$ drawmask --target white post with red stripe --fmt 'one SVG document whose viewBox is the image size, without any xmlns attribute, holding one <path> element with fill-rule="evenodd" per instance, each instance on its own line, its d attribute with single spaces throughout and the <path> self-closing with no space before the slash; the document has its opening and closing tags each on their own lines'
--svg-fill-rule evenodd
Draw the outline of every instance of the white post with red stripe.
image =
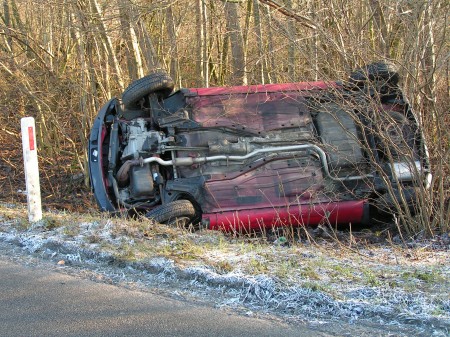
<svg viewBox="0 0 450 337">
<path fill-rule="evenodd" d="M 38 162 L 36 138 L 35 125 L 35 121 L 33 117 L 26 117 L 21 119 L 21 127 L 23 151 L 26 186 L 28 210 L 28 217 L 30 222 L 36 222 L 42 219 L 41 197 L 40 188 Z"/>
</svg>

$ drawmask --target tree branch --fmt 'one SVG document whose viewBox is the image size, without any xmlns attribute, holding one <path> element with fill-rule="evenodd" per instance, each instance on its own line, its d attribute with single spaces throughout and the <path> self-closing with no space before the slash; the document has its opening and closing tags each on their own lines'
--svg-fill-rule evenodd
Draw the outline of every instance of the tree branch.
<svg viewBox="0 0 450 337">
<path fill-rule="evenodd" d="M 295 13 L 289 9 L 273 0 L 259 0 L 260 2 L 269 6 L 273 8 L 286 16 L 287 16 L 294 19 L 302 25 L 308 28 L 313 29 L 317 29 L 317 27 L 313 22 L 312 20 L 304 16 Z"/>
</svg>

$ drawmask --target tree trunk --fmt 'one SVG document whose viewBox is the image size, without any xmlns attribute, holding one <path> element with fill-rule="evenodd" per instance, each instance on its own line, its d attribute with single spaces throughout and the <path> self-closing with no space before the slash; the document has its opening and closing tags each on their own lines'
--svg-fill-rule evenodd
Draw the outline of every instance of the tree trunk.
<svg viewBox="0 0 450 337">
<path fill-rule="evenodd" d="M 98 27 L 100 31 L 100 35 L 101 35 L 104 48 L 107 50 L 110 61 L 112 64 L 115 71 L 115 78 L 119 87 L 119 90 L 122 91 L 124 90 L 124 85 L 122 73 L 121 69 L 119 65 L 113 45 L 110 37 L 107 32 L 104 22 L 103 14 L 100 6 L 97 0 L 91 0 L 92 7 L 94 11 L 94 14 L 98 16 Z"/>
<path fill-rule="evenodd" d="M 198 86 L 209 87 L 209 80 L 208 47 L 208 15 L 206 11 L 206 0 L 197 0 L 195 14 L 196 12 L 196 38 L 197 42 L 196 63 L 197 75 L 200 76 L 200 80 L 196 82 Z"/>
<path fill-rule="evenodd" d="M 254 27 L 255 33 L 258 52 L 258 58 L 256 64 L 256 76 L 257 82 L 260 82 L 261 84 L 265 84 L 265 78 L 266 80 L 265 71 L 265 62 L 264 47 L 262 35 L 261 20 L 260 15 L 259 0 L 253 0 L 253 7 Z"/>
<path fill-rule="evenodd" d="M 231 61 L 231 73 L 229 82 L 234 85 L 247 84 L 246 65 L 246 61 L 244 49 L 244 42 L 239 20 L 238 3 L 226 1 L 225 6 L 225 14 L 226 18 L 227 34 L 230 39 L 232 60 Z"/>
<path fill-rule="evenodd" d="M 136 24 L 136 28 L 138 43 L 143 53 L 145 62 L 144 60 L 143 65 L 147 66 L 147 72 L 151 72 L 162 67 L 159 60 L 158 55 L 154 47 L 152 40 L 149 35 L 149 34 L 142 21 L 138 20 Z"/>
<path fill-rule="evenodd" d="M 204 36 L 203 6 L 204 0 L 197 0 L 196 3 L 196 72 L 201 80 L 197 81 L 196 80 L 197 86 L 201 86 L 204 84 L 205 80 L 204 65 L 205 61 L 204 56 L 204 50 L 206 42 L 203 38 Z"/>
<path fill-rule="evenodd" d="M 7 29 L 12 27 L 12 22 L 10 12 L 10 7 L 8 1 L 9 0 L 4 0 L 3 3 L 3 11 L 4 9 L 3 19 L 4 23 L 7 28 L 5 31 L 6 34 L 4 35 L 5 39 L 5 44 L 7 49 L 9 53 L 13 54 L 13 41 L 10 35 L 9 34 L 9 30 Z"/>
<path fill-rule="evenodd" d="M 166 10 L 166 21 L 167 33 L 170 47 L 169 51 L 170 55 L 170 74 L 176 83 L 181 87 L 181 80 L 179 72 L 179 61 L 176 32 L 174 19 L 173 16 L 172 7 L 168 6 Z"/>
<path fill-rule="evenodd" d="M 288 42 L 288 66 L 287 64 L 289 80 L 293 82 L 296 78 L 296 62 L 297 64 L 296 57 L 296 44 L 297 46 L 296 37 L 297 33 L 294 19 L 288 19 L 288 26 L 287 28 L 289 41 Z M 294 13 L 293 8 L 292 0 L 287 0 L 287 6 L 290 11 Z"/>
<path fill-rule="evenodd" d="M 389 58 L 390 54 L 390 46 L 388 30 L 383 11 L 383 9 L 380 3 L 380 0 L 370 0 L 370 4 L 373 15 L 373 18 L 375 22 L 375 26 L 377 29 L 378 34 L 377 35 L 376 40 L 379 44 L 377 49 L 382 51 L 385 57 Z"/>
<path fill-rule="evenodd" d="M 274 39 L 272 29 L 271 30 L 272 24 L 272 15 L 270 9 L 268 5 L 263 5 L 265 12 L 265 17 L 266 19 L 264 25 L 267 29 L 267 48 L 268 52 L 266 54 L 265 61 L 266 65 L 267 79 L 269 83 L 271 83 L 276 80 L 276 76 L 275 72 L 276 66 L 274 52 L 275 48 L 274 47 Z"/>
<path fill-rule="evenodd" d="M 133 53 L 134 50 L 132 45 L 130 45 L 130 41 L 132 41 L 131 32 L 132 28 L 131 28 L 129 12 L 129 2 L 126 0 L 118 0 L 117 4 L 119 9 L 119 15 L 121 27 L 122 40 L 121 44 L 123 47 L 127 64 L 129 78 L 132 80 L 136 80 L 138 78 L 143 76 L 138 75 L 138 70 L 135 53 Z"/>
</svg>

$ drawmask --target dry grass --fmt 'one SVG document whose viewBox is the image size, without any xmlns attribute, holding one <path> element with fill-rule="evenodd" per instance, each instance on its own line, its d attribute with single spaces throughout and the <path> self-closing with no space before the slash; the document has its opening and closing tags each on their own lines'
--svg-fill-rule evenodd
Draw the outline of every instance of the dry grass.
<svg viewBox="0 0 450 337">
<path fill-rule="evenodd" d="M 382 234 L 368 230 L 350 233 L 340 232 L 332 238 L 309 231 L 309 235 L 282 241 L 282 245 L 278 244 L 281 235 L 269 237 L 261 235 L 243 236 L 228 235 L 220 232 L 206 230 L 193 233 L 181 228 L 174 228 L 152 223 L 146 219 L 132 219 L 110 218 L 103 214 L 85 214 L 54 212 L 45 212 L 44 219 L 39 223 L 29 228 L 26 217 L 26 209 L 19 207 L 9 208 L 2 205 L 0 211 L 1 223 L 0 232 L 26 236 L 36 232 L 44 239 L 54 237 L 82 248 L 109 254 L 118 260 L 129 263 L 146 261 L 153 258 L 162 257 L 171 260 L 181 268 L 206 266 L 218 274 L 224 275 L 228 274 L 265 275 L 281 281 L 288 286 L 298 285 L 321 290 L 339 298 L 347 288 L 372 287 L 413 292 L 418 290 L 428 292 L 433 296 L 448 296 L 446 289 L 450 284 L 450 257 L 449 253 L 450 243 L 449 237 L 425 241 L 405 246 L 402 242 L 396 243 L 380 238 L 374 243 L 370 243 L 374 236 L 379 238 Z"/>
<path fill-rule="evenodd" d="M 409 247 L 395 237 L 388 241 L 389 235 L 367 231 L 336 232 L 331 238 L 318 230 L 302 230 L 309 234 L 287 238 L 273 233 L 239 236 L 206 230 L 195 232 L 153 223 L 145 219 L 128 220 L 108 217 L 100 213 L 85 214 L 54 212 L 44 212 L 44 220 L 31 226 L 27 223 L 26 211 L 23 207 L 1 204 L 0 209 L 0 244 L 9 244 L 16 253 L 53 263 L 56 268 L 74 268 L 81 276 L 90 278 L 98 282 L 106 282 L 147 291 L 154 288 L 213 303 L 217 306 L 275 314 L 291 320 L 340 320 L 353 322 L 358 319 L 376 320 L 380 324 L 395 325 L 410 332 L 402 335 L 415 335 L 419 332 L 443 337 L 450 326 L 450 299 L 447 291 L 450 286 L 450 239 L 446 237 L 419 242 L 411 242 Z M 370 243 L 370 237 L 379 237 L 374 243 Z"/>
</svg>

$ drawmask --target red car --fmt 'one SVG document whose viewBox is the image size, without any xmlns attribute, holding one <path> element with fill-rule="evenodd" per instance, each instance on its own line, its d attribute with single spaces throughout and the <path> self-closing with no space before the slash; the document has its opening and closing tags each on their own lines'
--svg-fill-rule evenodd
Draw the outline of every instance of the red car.
<svg viewBox="0 0 450 337">
<path fill-rule="evenodd" d="M 148 217 L 162 223 L 173 223 L 180 220 L 212 229 L 245 230 L 292 225 L 367 223 L 380 211 L 389 211 L 402 204 L 412 205 L 415 198 L 415 187 L 430 180 L 427 151 L 415 116 L 398 85 L 398 74 L 389 64 L 375 63 L 355 71 L 346 82 L 316 82 L 182 89 L 172 93 L 173 81 L 165 72 L 159 71 L 133 82 L 124 92 L 121 100 L 113 98 L 102 107 L 95 120 L 89 143 L 89 165 L 92 188 L 100 208 L 105 211 L 134 210 L 145 212 Z"/>
</svg>

